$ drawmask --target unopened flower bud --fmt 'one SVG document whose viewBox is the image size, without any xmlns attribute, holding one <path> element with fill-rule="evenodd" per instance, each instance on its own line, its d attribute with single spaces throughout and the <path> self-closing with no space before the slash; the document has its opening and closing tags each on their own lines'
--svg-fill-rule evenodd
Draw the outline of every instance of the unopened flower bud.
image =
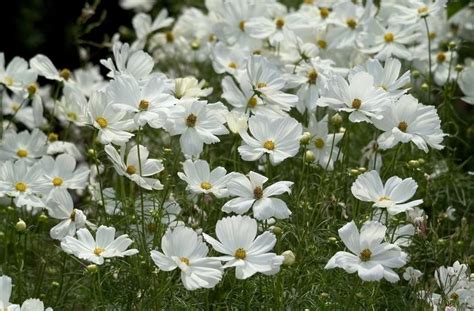
<svg viewBox="0 0 474 311">
<path fill-rule="evenodd" d="M 429 90 L 429 85 L 427 83 L 423 83 L 421 86 L 421 90 L 426 92 L 427 91 Z"/>
<path fill-rule="evenodd" d="M 411 168 L 417 168 L 421 165 L 420 164 L 418 160 L 412 160 L 408 161 L 408 166 Z"/>
<path fill-rule="evenodd" d="M 310 163 L 314 161 L 315 159 L 314 151 L 313 153 L 311 150 L 307 150 L 305 153 L 304 158 L 305 162 Z"/>
<path fill-rule="evenodd" d="M 351 169 L 350 168 L 349 173 L 351 176 L 356 176 L 360 174 L 359 170 L 355 169 Z"/>
<path fill-rule="evenodd" d="M 59 287 L 60 285 L 60 283 L 56 281 L 52 281 L 51 283 L 51 287 Z"/>
<path fill-rule="evenodd" d="M 273 233 L 278 236 L 282 234 L 283 232 L 283 231 L 280 227 L 276 226 L 274 226 L 272 230 Z"/>
<path fill-rule="evenodd" d="M 420 75 L 420 72 L 417 70 L 413 70 L 411 73 L 413 78 L 417 79 Z"/>
<path fill-rule="evenodd" d="M 437 243 L 442 246 L 446 245 L 446 240 L 444 239 L 438 239 Z"/>
<path fill-rule="evenodd" d="M 459 64 L 458 63 L 455 67 L 455 69 L 457 72 L 461 72 L 464 68 L 463 65 Z"/>
<path fill-rule="evenodd" d="M 340 126 L 338 125 L 342 124 L 343 120 L 342 116 L 338 113 L 334 114 L 331 118 L 331 123 L 335 126 Z"/>
<path fill-rule="evenodd" d="M 456 48 L 456 42 L 452 41 L 450 43 L 449 41 L 448 48 L 451 50 Z"/>
<path fill-rule="evenodd" d="M 337 238 L 335 237 L 330 237 L 329 236 L 328 241 L 333 243 L 337 242 Z"/>
<path fill-rule="evenodd" d="M 89 156 L 94 157 L 95 155 L 95 150 L 93 149 L 88 149 L 88 151 L 87 152 Z"/>
<path fill-rule="evenodd" d="M 359 167 L 358 170 L 360 174 L 361 172 L 361 174 L 366 172 L 368 170 L 364 167 Z"/>
<path fill-rule="evenodd" d="M 423 158 L 419 158 L 418 161 L 420 165 L 421 165 L 425 164 L 425 160 Z"/>
<path fill-rule="evenodd" d="M 97 273 L 99 270 L 98 266 L 94 264 L 91 264 L 86 267 L 86 271 L 90 273 Z"/>
<path fill-rule="evenodd" d="M 290 250 L 286 250 L 288 251 L 284 251 L 281 255 L 284 257 L 283 264 L 283 265 L 288 266 L 294 265 L 296 257 L 294 253 Z"/>
<path fill-rule="evenodd" d="M 301 138 L 300 139 L 300 144 L 305 145 L 306 145 L 310 142 L 311 138 L 311 133 L 307 132 L 304 132 Z"/>
<path fill-rule="evenodd" d="M 16 223 L 15 227 L 18 233 L 19 231 L 20 233 L 26 231 L 27 226 L 25 222 L 21 219 L 18 219 L 20 220 Z"/>
<path fill-rule="evenodd" d="M 47 222 L 48 220 L 48 216 L 46 214 L 42 213 L 43 214 L 39 215 L 38 220 L 40 222 Z"/>
</svg>

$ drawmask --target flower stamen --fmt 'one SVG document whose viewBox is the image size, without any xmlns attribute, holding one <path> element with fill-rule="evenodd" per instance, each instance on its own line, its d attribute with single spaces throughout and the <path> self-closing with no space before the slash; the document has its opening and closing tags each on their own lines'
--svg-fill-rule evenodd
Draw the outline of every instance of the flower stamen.
<svg viewBox="0 0 474 311">
<path fill-rule="evenodd" d="M 366 262 L 370 260 L 372 253 L 369 249 L 365 249 L 359 254 L 361 255 L 359 257 L 361 261 Z"/>
<path fill-rule="evenodd" d="M 242 259 L 242 260 L 246 258 L 246 251 L 242 248 L 238 248 L 235 252 L 234 257 L 238 259 Z"/>
</svg>

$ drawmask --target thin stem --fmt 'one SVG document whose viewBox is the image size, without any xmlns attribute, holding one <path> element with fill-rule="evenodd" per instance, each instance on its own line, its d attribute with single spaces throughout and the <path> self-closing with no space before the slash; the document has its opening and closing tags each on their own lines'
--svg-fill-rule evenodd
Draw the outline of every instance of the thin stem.
<svg viewBox="0 0 474 311">
<path fill-rule="evenodd" d="M 431 41 L 429 28 L 428 24 L 427 19 L 425 16 L 423 19 L 424 21 L 427 34 L 428 42 L 428 55 L 429 67 L 428 86 L 428 104 L 432 103 L 431 102 L 431 94 L 433 78 L 432 67 L 431 48 Z"/>
</svg>

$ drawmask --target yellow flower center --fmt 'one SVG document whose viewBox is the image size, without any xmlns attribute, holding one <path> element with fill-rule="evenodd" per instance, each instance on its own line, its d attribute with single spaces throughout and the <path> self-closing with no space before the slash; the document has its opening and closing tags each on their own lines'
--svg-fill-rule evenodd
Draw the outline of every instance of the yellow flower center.
<svg viewBox="0 0 474 311">
<path fill-rule="evenodd" d="M 239 27 L 242 32 L 246 31 L 245 30 L 245 21 L 240 21 L 239 23 Z"/>
<path fill-rule="evenodd" d="M 60 178 L 60 177 L 56 177 L 52 179 L 52 184 L 55 186 L 61 186 L 63 183 L 63 179 Z"/>
<path fill-rule="evenodd" d="M 242 248 L 238 248 L 235 252 L 234 257 L 238 259 L 242 259 L 242 260 L 246 258 L 246 251 Z"/>
<path fill-rule="evenodd" d="M 357 109 L 359 109 L 361 107 L 362 101 L 360 99 L 356 98 L 352 101 L 352 108 Z"/>
<path fill-rule="evenodd" d="M 370 260 L 372 253 L 369 249 L 365 249 L 359 254 L 361 255 L 359 257 L 361 261 L 365 262 Z"/>
<path fill-rule="evenodd" d="M 419 14 L 423 15 L 424 14 L 428 13 L 428 9 L 429 10 L 427 6 L 422 6 L 424 7 L 421 7 L 417 10 Z"/>
<path fill-rule="evenodd" d="M 282 29 L 285 24 L 285 22 L 283 18 L 278 18 L 275 20 L 275 24 L 277 28 L 278 29 Z"/>
<path fill-rule="evenodd" d="M 269 140 L 267 141 L 265 141 L 263 145 L 264 148 L 268 150 L 273 150 L 275 149 L 275 145 L 273 141 Z"/>
<path fill-rule="evenodd" d="M 212 187 L 211 183 L 207 182 L 202 182 L 200 186 L 201 186 L 202 189 L 207 190 L 211 189 Z"/>
<path fill-rule="evenodd" d="M 144 111 L 142 110 L 147 110 L 149 106 L 149 101 L 145 100 L 141 100 L 139 104 L 139 110 Z"/>
<path fill-rule="evenodd" d="M 391 200 L 390 197 L 383 195 L 385 196 L 381 196 L 378 200 L 379 201 Z"/>
<path fill-rule="evenodd" d="M 325 143 L 323 139 L 321 138 L 317 138 L 314 143 L 315 147 L 319 149 L 322 149 L 325 145 Z"/>
<path fill-rule="evenodd" d="M 169 43 L 173 43 L 175 39 L 175 38 L 172 32 L 170 31 L 169 31 L 165 33 L 166 42 Z"/>
<path fill-rule="evenodd" d="M 257 88 L 263 88 L 267 86 L 268 85 L 264 82 L 260 82 L 258 83 L 257 84 Z"/>
<path fill-rule="evenodd" d="M 50 142 L 54 142 L 58 140 L 58 134 L 54 133 L 49 133 L 48 136 L 48 141 Z"/>
<path fill-rule="evenodd" d="M 327 41 L 323 40 L 318 40 L 317 43 L 319 47 L 319 48 L 324 49 L 326 49 L 327 45 Z"/>
<path fill-rule="evenodd" d="M 7 76 L 6 78 L 5 76 L 5 81 L 7 86 L 11 86 L 15 83 L 14 82 L 13 78 Z"/>
<path fill-rule="evenodd" d="M 261 199 L 263 196 L 263 191 L 261 187 L 257 186 L 254 190 L 253 192 L 255 200 L 256 199 Z"/>
<path fill-rule="evenodd" d="M 108 126 L 108 122 L 105 118 L 101 117 L 97 117 L 99 118 L 96 118 L 96 122 L 98 123 L 101 128 L 106 128 Z"/>
<path fill-rule="evenodd" d="M 394 34 L 390 32 L 389 32 L 385 34 L 384 37 L 385 42 L 389 43 L 394 41 Z"/>
<path fill-rule="evenodd" d="M 197 119 L 197 116 L 191 113 L 186 119 L 186 125 L 189 127 L 195 127 Z"/>
<path fill-rule="evenodd" d="M 23 158 L 28 156 L 28 151 L 24 149 L 19 149 L 16 154 L 17 154 L 18 157 Z"/>
<path fill-rule="evenodd" d="M 255 97 L 253 97 L 249 99 L 247 105 L 248 107 L 253 108 L 257 105 L 257 98 Z"/>
<path fill-rule="evenodd" d="M 132 165 L 128 165 L 126 169 L 126 172 L 131 175 L 136 173 L 137 171 L 136 167 Z"/>
<path fill-rule="evenodd" d="M 403 121 L 399 123 L 398 128 L 400 131 L 405 132 L 407 131 L 408 125 L 405 121 Z"/>
<path fill-rule="evenodd" d="M 437 33 L 435 32 L 429 32 L 429 37 L 432 41 L 433 40 L 437 37 Z"/>
<path fill-rule="evenodd" d="M 66 69 L 62 69 L 59 73 L 59 76 L 66 80 L 68 80 L 71 76 L 71 72 L 70 70 L 65 68 Z"/>
<path fill-rule="evenodd" d="M 22 182 L 17 182 L 19 183 L 16 183 L 15 187 L 17 191 L 24 192 L 26 191 L 27 187 L 27 185 L 26 184 Z"/>
<path fill-rule="evenodd" d="M 450 296 L 450 299 L 456 301 L 459 299 L 459 295 L 457 293 L 453 292 Z"/>
<path fill-rule="evenodd" d="M 37 92 L 37 88 L 38 88 L 36 84 L 33 83 L 27 86 L 27 91 L 29 95 L 32 95 L 36 93 Z"/>
<path fill-rule="evenodd" d="M 323 7 L 319 8 L 319 10 L 320 14 L 323 19 L 327 18 L 330 12 L 329 8 L 325 7 Z"/>
<path fill-rule="evenodd" d="M 106 250 L 105 249 L 100 247 L 96 247 L 94 250 L 94 254 L 98 256 L 102 255 L 100 254 L 102 253 Z"/>
<path fill-rule="evenodd" d="M 308 83 L 312 84 L 316 84 L 316 81 L 318 77 L 318 74 L 316 70 L 315 69 L 311 69 L 308 73 L 307 78 L 308 76 Z"/>
<path fill-rule="evenodd" d="M 191 264 L 190 263 L 190 260 L 189 259 L 185 257 L 181 257 L 180 260 L 181 262 L 187 265 Z"/>
<path fill-rule="evenodd" d="M 74 112 L 68 112 L 67 114 L 67 118 L 72 121 L 77 121 L 78 118 L 76 113 Z"/>
<path fill-rule="evenodd" d="M 228 65 L 228 67 L 233 69 L 237 69 L 237 64 L 234 62 L 230 62 Z"/>
<path fill-rule="evenodd" d="M 355 19 L 351 18 L 350 18 L 346 20 L 346 23 L 348 27 L 352 29 L 352 30 L 356 28 L 357 24 L 357 21 Z"/>
<path fill-rule="evenodd" d="M 75 221 L 76 213 L 76 209 L 73 209 L 73 210 L 69 217 L 71 221 Z"/>
<path fill-rule="evenodd" d="M 446 60 L 446 56 L 444 52 L 439 52 L 436 57 L 438 63 L 441 63 L 445 61 Z"/>
</svg>

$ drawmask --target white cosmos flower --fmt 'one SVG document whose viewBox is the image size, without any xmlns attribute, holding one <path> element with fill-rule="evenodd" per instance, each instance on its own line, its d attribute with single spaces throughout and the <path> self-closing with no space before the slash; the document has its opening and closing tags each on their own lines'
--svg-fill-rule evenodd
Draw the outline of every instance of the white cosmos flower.
<svg viewBox="0 0 474 311">
<path fill-rule="evenodd" d="M 392 283 L 399 281 L 399 276 L 392 268 L 399 268 L 406 264 L 407 256 L 397 245 L 384 242 L 385 235 L 387 228 L 382 224 L 378 222 L 369 222 L 363 225 L 360 232 L 353 221 L 348 223 L 338 230 L 341 239 L 350 252 L 340 251 L 335 254 L 328 262 L 324 269 L 330 269 L 338 267 L 343 269 L 349 273 L 353 273 L 358 272 L 358 276 L 364 281 L 379 281 L 383 278 Z"/>
<path fill-rule="evenodd" d="M 291 193 L 291 188 L 294 182 L 286 181 L 279 181 L 265 188 L 264 189 L 263 184 L 268 181 L 268 178 L 250 170 L 249 175 L 237 174 L 229 181 L 228 186 L 229 194 L 237 197 L 225 203 L 221 210 L 228 213 L 233 212 L 240 214 L 244 214 L 252 207 L 254 217 L 259 220 L 266 220 L 273 217 L 280 219 L 287 218 L 292 214 L 284 201 L 278 198 L 272 196 L 280 195 L 284 193 Z"/>
<path fill-rule="evenodd" d="M 21 308 L 19 307 L 16 309 L 12 309 L 15 311 L 53 311 L 52 307 L 45 308 L 44 303 L 40 299 L 34 298 L 29 298 L 22 303 Z"/>
<path fill-rule="evenodd" d="M 196 100 L 200 98 L 205 97 L 211 94 L 214 88 L 205 88 L 206 82 L 205 80 L 198 81 L 193 75 L 188 77 L 180 78 L 175 79 L 174 88 L 174 96 L 179 100 L 193 99 Z"/>
<path fill-rule="evenodd" d="M 373 76 L 366 72 L 358 72 L 349 76 L 349 84 L 342 76 L 336 75 L 328 82 L 328 92 L 326 96 L 319 99 L 317 105 L 322 106 L 327 106 L 338 111 L 344 111 L 349 113 L 349 120 L 353 122 L 366 122 L 371 123 L 375 119 L 382 119 L 382 113 L 390 103 L 390 99 L 385 91 L 381 88 L 375 86 Z"/>
<path fill-rule="evenodd" d="M 270 104 L 279 106 L 280 109 L 284 111 L 288 111 L 298 103 L 298 97 L 295 95 L 286 93 L 281 90 L 285 88 L 287 81 L 281 76 L 283 76 L 280 70 L 266 58 L 261 56 L 251 56 L 247 65 L 247 73 L 255 95 L 259 97 L 266 102 Z"/>
<path fill-rule="evenodd" d="M 402 179 L 396 176 L 389 178 L 384 186 L 378 172 L 373 170 L 357 176 L 358 177 L 351 187 L 352 194 L 358 199 L 365 202 L 373 202 L 373 207 L 382 208 L 386 208 L 389 214 L 392 215 L 398 214 L 407 211 L 411 211 L 415 207 L 423 203 L 422 199 L 412 201 L 408 201 L 415 195 L 418 186 L 416 182 L 411 178 Z"/>
<path fill-rule="evenodd" d="M 115 63 L 110 57 L 106 60 L 102 59 L 101 64 L 111 71 L 106 75 L 111 78 L 113 78 L 122 74 L 127 74 L 132 76 L 138 80 L 148 78 L 154 67 L 154 62 L 152 57 L 147 53 L 141 50 L 135 51 L 131 51 L 128 43 L 123 44 L 120 42 L 115 42 L 113 46 L 113 51 Z"/>
<path fill-rule="evenodd" d="M 64 190 L 53 192 L 50 199 L 47 203 L 46 206 L 48 210 L 48 215 L 53 218 L 61 221 L 60 223 L 51 228 L 50 233 L 51 238 L 58 240 L 62 240 L 66 236 L 73 236 L 78 229 L 86 227 L 86 216 L 81 210 L 74 208 L 74 204 L 70 195 Z"/>
<path fill-rule="evenodd" d="M 61 248 L 67 253 L 72 254 L 77 257 L 99 265 L 103 265 L 105 257 L 107 258 L 130 256 L 138 253 L 137 249 L 127 249 L 133 242 L 126 233 L 115 239 L 115 227 L 100 226 L 97 230 L 95 239 L 87 228 L 82 228 L 77 231 L 77 238 L 66 236 L 61 242 Z"/>
<path fill-rule="evenodd" d="M 420 21 L 420 20 L 429 16 L 433 18 L 442 13 L 447 2 L 447 0 L 437 0 L 433 1 L 429 0 L 408 0 L 403 2 L 403 4 L 397 4 L 389 3 L 388 5 L 393 7 L 394 11 L 391 16 L 389 20 L 390 23 L 401 24 L 407 25 L 414 24 Z"/>
<path fill-rule="evenodd" d="M 9 301 L 11 296 L 12 288 L 12 280 L 9 276 L 3 275 L 0 278 L 0 310 L 11 311 L 18 310 L 19 306 L 20 305 L 13 304 Z"/>
<path fill-rule="evenodd" d="M 34 163 L 36 159 L 41 157 L 46 154 L 46 148 L 47 137 L 41 130 L 36 128 L 31 133 L 25 130 L 19 133 L 11 131 L 5 133 L 0 144 L 0 159 L 5 161 L 10 160 L 20 160 L 25 161 L 30 164 Z"/>
<path fill-rule="evenodd" d="M 136 44 L 132 45 L 135 47 L 144 48 L 149 36 L 154 33 L 158 30 L 165 28 L 169 26 L 174 22 L 174 18 L 168 16 L 168 12 L 166 9 L 162 9 L 153 21 L 150 15 L 143 13 L 139 13 L 134 16 L 132 20 L 132 24 L 134 29 L 137 36 Z"/>
<path fill-rule="evenodd" d="M 248 128 L 248 116 L 244 113 L 239 112 L 239 111 L 234 110 L 229 112 L 226 115 L 226 122 L 228 127 L 232 133 L 237 134 L 242 131 L 246 131 Z"/>
<path fill-rule="evenodd" d="M 266 231 L 257 237 L 257 221 L 247 216 L 242 216 L 241 215 L 223 218 L 216 223 L 216 232 L 217 240 L 206 234 L 203 234 L 206 241 L 213 246 L 214 250 L 225 255 L 219 258 L 226 263 L 223 268 L 236 267 L 236 279 L 245 279 L 257 273 L 262 273 L 267 275 L 271 275 L 278 272 L 283 261 L 284 257 L 271 252 L 276 243 L 276 238 L 273 233 Z"/>
<path fill-rule="evenodd" d="M 66 82 L 72 77 L 72 73 L 67 69 L 58 70 L 49 57 L 42 54 L 38 54 L 30 60 L 30 64 L 31 68 L 39 74 L 47 79 L 52 80 L 62 81 Z"/>
<path fill-rule="evenodd" d="M 469 104 L 474 105 L 474 88 L 472 88 L 472 85 L 474 85 L 474 66 L 472 66 L 464 69 L 460 74 L 458 82 L 460 88 L 464 94 L 465 96 L 461 98 L 463 101 Z"/>
<path fill-rule="evenodd" d="M 411 284 L 413 285 L 417 283 L 419 278 L 424 274 L 421 271 L 410 266 L 406 268 L 404 273 L 403 274 L 403 278 Z"/>
<path fill-rule="evenodd" d="M 54 159 L 50 156 L 44 156 L 39 162 L 43 168 L 45 179 L 49 181 L 49 183 L 45 184 L 43 190 L 46 195 L 54 192 L 60 189 L 62 190 L 71 189 L 84 189 L 87 185 L 90 170 L 86 166 L 76 167 L 76 160 L 73 156 L 66 154 L 60 154 Z"/>
<path fill-rule="evenodd" d="M 103 144 L 107 144 L 111 143 L 118 144 L 122 144 L 128 142 L 134 135 L 128 131 L 135 129 L 136 126 L 133 120 L 128 118 L 126 111 L 115 111 L 113 103 L 109 102 L 106 94 L 99 92 L 95 92 L 89 100 L 87 108 L 89 119 L 89 123 L 93 125 L 98 131 L 98 139 Z"/>
<path fill-rule="evenodd" d="M 148 149 L 144 146 L 140 145 L 138 149 L 135 144 L 129 151 L 125 162 L 125 145 L 121 149 L 121 153 L 120 155 L 112 145 L 106 145 L 105 150 L 109 158 L 112 162 L 117 173 L 121 176 L 127 177 L 141 187 L 148 190 L 160 190 L 164 188 L 159 179 L 149 177 L 161 172 L 164 168 L 161 160 L 155 159 L 148 159 L 149 153 Z"/>
<path fill-rule="evenodd" d="M 228 73 L 234 75 L 240 71 L 245 70 L 246 66 L 247 58 L 247 51 L 239 49 L 235 47 L 229 47 L 225 46 L 222 42 L 218 42 L 212 49 L 210 57 L 212 61 L 212 64 L 215 72 L 220 74 L 224 73 Z"/>
<path fill-rule="evenodd" d="M 183 164 L 183 168 L 184 172 L 178 172 L 179 178 L 188 183 L 186 189 L 196 194 L 213 194 L 218 198 L 228 197 L 227 184 L 233 175 L 232 174 L 226 174 L 226 169 L 220 166 L 210 171 L 209 164 L 203 160 L 198 160 L 194 161 L 190 160 L 186 160 Z"/>
<path fill-rule="evenodd" d="M 272 164 L 275 165 L 280 163 L 287 158 L 295 156 L 298 152 L 300 144 L 299 142 L 302 132 L 302 128 L 301 124 L 291 117 L 274 118 L 263 115 L 256 115 L 249 118 L 249 130 L 253 137 L 246 132 L 240 132 L 243 141 L 242 145 L 237 148 L 243 160 L 248 161 L 254 161 L 260 159 L 264 154 L 268 154 Z"/>
<path fill-rule="evenodd" d="M 68 121 L 73 123 L 78 126 L 84 126 L 87 122 L 87 113 L 86 109 L 87 104 L 87 100 L 84 94 L 78 89 L 70 84 L 66 84 L 63 89 L 63 95 L 61 99 L 57 104 L 57 108 L 55 111 L 56 117 L 62 121 Z"/>
<path fill-rule="evenodd" d="M 379 172 L 382 167 L 383 161 L 382 156 L 380 152 L 378 152 L 379 146 L 376 140 L 372 140 L 362 149 L 362 153 L 363 153 L 360 161 L 360 165 L 363 167 L 370 168 L 368 169 L 373 169 Z"/>
<path fill-rule="evenodd" d="M 384 132 L 378 137 L 377 141 L 381 149 L 388 149 L 393 147 L 399 143 L 407 143 L 411 141 L 419 148 L 428 153 L 428 146 L 438 150 L 445 148 L 441 144 L 445 135 L 442 131 L 440 119 L 434 106 L 426 106 L 418 102 L 416 98 L 411 95 L 403 95 L 396 103 L 390 106 L 388 110 L 384 112 L 383 118 L 379 120 L 374 120 L 374 125 Z"/>
<path fill-rule="evenodd" d="M 203 144 L 213 144 L 221 141 L 216 135 L 228 134 L 228 130 L 224 125 L 225 119 L 220 103 L 212 104 L 208 104 L 204 101 L 187 100 L 170 109 L 168 117 L 169 119 L 168 127 L 171 135 L 181 135 L 180 139 L 180 143 L 182 151 L 185 155 L 197 155 L 201 153 L 203 149 Z"/>
<path fill-rule="evenodd" d="M 151 10 L 156 1 L 157 0 L 120 0 L 119 3 L 121 8 L 126 10 L 130 10 L 133 9 L 136 11 L 144 11 L 146 12 Z"/>
<path fill-rule="evenodd" d="M 342 159 L 343 155 L 339 150 L 338 144 L 343 137 L 343 133 L 329 133 L 328 128 L 328 115 L 318 122 L 312 113 L 310 117 L 308 128 L 309 133 L 311 133 L 311 139 L 309 145 L 309 150 L 313 151 L 315 158 L 314 163 L 319 165 L 325 169 L 332 170 L 334 166 L 334 163 L 337 159 L 339 154 L 339 159 Z"/>
<path fill-rule="evenodd" d="M 380 60 L 384 60 L 390 57 L 397 57 L 402 59 L 411 60 L 412 58 L 412 53 L 408 50 L 407 46 L 412 45 L 420 35 L 418 25 L 404 26 L 397 24 L 390 24 L 385 28 L 380 22 L 375 19 L 371 19 L 367 24 L 364 31 L 359 36 L 357 40 L 361 47 L 361 51 L 368 54 L 375 54 L 374 57 Z"/>
<path fill-rule="evenodd" d="M 19 207 L 26 205 L 27 208 L 36 207 L 44 207 L 44 203 L 41 197 L 41 191 L 47 181 L 43 178 L 43 169 L 40 163 L 37 163 L 30 167 L 28 165 L 25 161 L 16 161 L 15 163 L 8 161 L 0 165 L 0 197 L 6 195 L 13 197 L 15 205 Z"/>
<path fill-rule="evenodd" d="M 181 269 L 181 279 L 184 285 L 187 290 L 194 290 L 200 288 L 213 288 L 222 279 L 222 266 L 219 258 L 206 257 L 209 250 L 207 246 L 197 234 L 194 230 L 183 226 L 179 226 L 175 228 L 167 230 L 161 241 L 161 246 L 163 253 L 155 250 L 151 250 L 151 256 L 155 264 L 163 271 L 171 271 L 177 268 Z"/>
<path fill-rule="evenodd" d="M 0 52 L 0 84 L 2 84 L 14 92 L 18 92 L 22 90 L 29 85 L 35 82 L 37 78 L 37 75 L 35 71 L 31 69 L 28 69 L 28 62 L 22 58 L 17 56 L 10 61 L 5 68 L 5 57 L 3 52 Z"/>
<path fill-rule="evenodd" d="M 401 62 L 395 58 L 389 58 L 384 61 L 384 66 L 376 59 L 370 59 L 364 64 L 356 67 L 352 69 L 352 73 L 364 71 L 369 73 L 374 79 L 374 85 L 386 91 L 392 100 L 396 100 L 406 92 L 407 90 L 406 86 L 410 84 L 410 71 L 407 71 L 400 76 Z"/>
<path fill-rule="evenodd" d="M 310 26 L 305 22 L 304 15 L 298 12 L 294 12 L 285 16 L 282 15 L 276 16 L 273 20 L 265 17 L 255 17 L 246 22 L 244 26 L 245 30 L 251 37 L 259 39 L 268 39 L 271 46 L 276 46 L 285 40 L 286 37 L 296 36 L 293 31 L 298 29 L 305 28 L 309 29 Z"/>
<path fill-rule="evenodd" d="M 123 74 L 108 84 L 107 92 L 110 99 L 113 104 L 113 108 L 117 111 L 131 113 L 134 115 L 134 121 L 137 126 L 143 126 L 147 124 L 154 128 L 159 128 L 163 127 L 166 121 L 166 113 L 169 107 L 173 107 L 174 103 L 170 94 L 171 90 L 167 89 L 167 84 L 161 76 L 154 76 L 144 82 L 140 85 L 139 81 L 132 76 Z"/>
</svg>

